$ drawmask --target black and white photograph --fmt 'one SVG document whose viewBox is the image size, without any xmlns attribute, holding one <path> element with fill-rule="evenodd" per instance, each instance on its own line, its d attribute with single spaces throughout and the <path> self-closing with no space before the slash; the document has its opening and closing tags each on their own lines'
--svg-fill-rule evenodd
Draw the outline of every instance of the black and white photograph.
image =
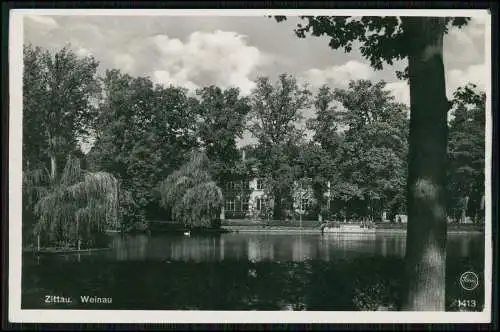
<svg viewBox="0 0 500 332">
<path fill-rule="evenodd" d="M 20 9 L 11 12 L 9 55 L 9 321 L 14 322 L 53 323 L 189 323 L 194 322 L 271 323 L 398 323 L 490 323 L 492 295 L 491 96 L 491 16 L 487 10 L 144 10 Z"/>
</svg>

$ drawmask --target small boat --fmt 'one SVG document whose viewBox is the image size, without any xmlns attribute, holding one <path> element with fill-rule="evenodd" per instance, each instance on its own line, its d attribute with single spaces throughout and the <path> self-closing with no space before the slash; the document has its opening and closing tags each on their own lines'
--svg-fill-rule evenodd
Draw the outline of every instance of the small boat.
<svg viewBox="0 0 500 332">
<path fill-rule="evenodd" d="M 360 226 L 362 225 L 340 225 L 336 227 L 324 227 L 323 232 L 326 233 L 375 233 L 375 228 L 363 227 Z"/>
<path fill-rule="evenodd" d="M 185 231 L 184 234 L 186 236 L 190 236 L 190 231 Z"/>
</svg>

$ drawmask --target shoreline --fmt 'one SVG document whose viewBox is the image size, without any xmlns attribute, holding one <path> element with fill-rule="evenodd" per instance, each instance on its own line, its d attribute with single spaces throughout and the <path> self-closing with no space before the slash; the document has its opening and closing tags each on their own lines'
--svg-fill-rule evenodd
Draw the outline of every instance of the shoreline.
<svg viewBox="0 0 500 332">
<path fill-rule="evenodd" d="M 23 253 L 46 254 L 73 254 L 86 253 L 100 251 L 108 250 L 112 249 L 111 247 L 91 248 L 86 249 L 60 248 L 40 248 L 40 250 L 35 249 L 37 248 L 26 247 L 24 248 L 23 249 Z"/>
<path fill-rule="evenodd" d="M 252 227 L 248 226 L 223 226 L 221 227 L 233 233 L 280 233 L 284 234 L 289 233 L 294 233 L 321 234 L 320 230 L 316 228 L 304 227 L 303 228 L 297 227 L 289 227 L 271 226 L 267 227 L 257 226 Z M 339 234 L 357 234 L 355 235 L 364 234 L 406 234 L 406 229 L 402 228 L 375 228 L 374 232 L 352 231 L 346 232 L 324 232 L 325 235 L 332 234 L 338 235 Z M 460 229 L 448 229 L 447 234 L 484 234 L 484 230 L 479 229 L 470 229 L 466 230 Z"/>
</svg>

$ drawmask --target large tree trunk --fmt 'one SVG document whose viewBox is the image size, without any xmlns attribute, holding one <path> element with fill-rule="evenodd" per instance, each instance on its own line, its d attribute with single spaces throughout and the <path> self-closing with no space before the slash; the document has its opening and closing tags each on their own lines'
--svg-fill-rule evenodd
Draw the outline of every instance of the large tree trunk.
<svg viewBox="0 0 500 332">
<path fill-rule="evenodd" d="M 411 106 L 409 147 L 409 169 L 407 186 L 408 202 L 408 215 L 406 261 L 407 274 L 406 279 L 407 285 L 403 303 L 403 310 L 420 311 L 445 311 L 446 219 L 446 193 L 447 127 L 447 113 L 449 106 L 446 96 L 443 57 L 444 18 L 432 17 L 405 18 L 409 28 L 412 51 L 409 56 L 409 70 Z"/>
</svg>

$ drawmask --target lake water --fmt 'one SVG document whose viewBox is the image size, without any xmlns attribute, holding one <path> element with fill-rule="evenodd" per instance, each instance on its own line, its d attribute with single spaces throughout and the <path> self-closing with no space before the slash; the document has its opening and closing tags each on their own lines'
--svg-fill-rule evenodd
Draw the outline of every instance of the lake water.
<svg viewBox="0 0 500 332">
<path fill-rule="evenodd" d="M 209 236 L 155 235 L 112 235 L 111 249 L 87 254 L 48 255 L 37 257 L 30 254 L 23 254 L 22 295 L 22 309 L 56 309 L 191 310 L 374 310 L 381 305 L 388 310 L 397 307 L 402 280 L 405 234 L 324 234 L 291 234 L 229 233 Z M 458 310 L 457 301 L 467 299 L 476 301 L 476 306 L 466 310 L 482 310 L 484 299 L 483 277 L 484 263 L 484 234 L 449 234 L 448 239 L 447 264 L 447 310 Z M 464 290 L 459 283 L 459 276 L 468 270 L 479 274 L 479 287 L 471 291 Z M 82 296 L 112 299 L 112 303 L 82 303 Z M 45 303 L 48 295 L 70 298 L 72 303 Z"/>
</svg>

